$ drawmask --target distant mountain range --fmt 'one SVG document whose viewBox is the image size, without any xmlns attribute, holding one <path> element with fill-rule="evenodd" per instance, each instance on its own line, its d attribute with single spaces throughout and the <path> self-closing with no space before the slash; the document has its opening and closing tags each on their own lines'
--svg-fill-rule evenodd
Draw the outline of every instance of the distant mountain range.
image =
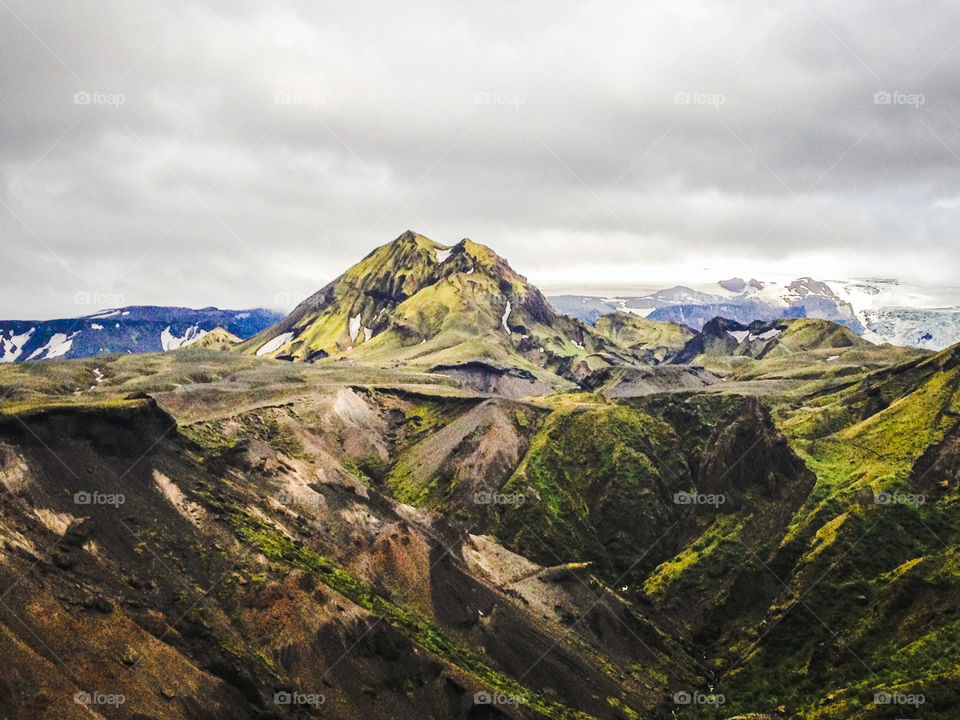
<svg viewBox="0 0 960 720">
<path fill-rule="evenodd" d="M 676 286 L 640 296 L 557 295 L 547 298 L 557 310 L 592 324 L 600 317 L 617 311 L 629 312 L 657 321 L 678 322 L 698 331 L 713 318 L 722 317 L 746 325 L 757 320 L 766 321 L 790 318 L 814 318 L 830 320 L 843 325 L 872 342 L 938 350 L 960 342 L 960 303 L 936 307 L 938 298 L 931 298 L 928 290 L 887 279 L 840 281 L 821 281 L 805 276 L 788 282 L 749 280 L 734 277 L 700 289 L 683 286 Z"/>
<path fill-rule="evenodd" d="M 215 329 L 222 331 L 203 345 L 222 348 L 243 340 L 240 350 L 282 359 L 313 361 L 349 351 L 352 358 L 375 361 L 388 357 L 425 365 L 453 365 L 482 358 L 500 367 L 509 365 L 578 381 L 588 372 L 625 362 L 670 363 L 694 334 L 717 317 L 745 327 L 757 322 L 805 318 L 833 321 L 874 343 L 938 350 L 960 342 L 960 305 L 934 308 L 924 290 L 892 280 L 821 281 L 808 277 L 782 282 L 735 278 L 696 288 L 680 285 L 637 296 L 544 295 L 490 249 L 466 239 L 449 248 L 410 231 L 380 248 L 287 314 L 265 309 L 231 310 L 132 305 L 82 317 L 39 321 L 0 321 L 0 363 L 62 358 L 67 359 L 112 353 L 143 353 L 173 350 L 193 344 Z"/>
<path fill-rule="evenodd" d="M 194 309 L 178 307 L 131 306 L 108 310 L 84 317 L 37 321 L 0 321 L 0 363 L 59 358 L 77 358 L 109 353 L 141 353 L 171 350 L 196 342 L 212 330 L 219 328 L 242 339 L 253 335 L 281 318 L 281 313 L 263 309 L 237 310 L 222 310 L 215 308 Z"/>
</svg>

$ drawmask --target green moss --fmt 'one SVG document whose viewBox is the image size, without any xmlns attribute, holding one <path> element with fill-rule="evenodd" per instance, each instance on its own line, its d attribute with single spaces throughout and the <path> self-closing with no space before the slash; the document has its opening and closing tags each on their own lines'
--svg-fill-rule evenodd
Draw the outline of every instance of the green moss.
<svg viewBox="0 0 960 720">
<path fill-rule="evenodd" d="M 601 573 L 613 579 L 620 575 L 614 571 L 630 555 L 636 556 L 635 548 L 657 541 L 653 528 L 670 526 L 672 492 L 689 486 L 690 470 L 674 450 L 680 443 L 669 425 L 640 410 L 620 405 L 597 405 L 584 409 L 571 402 L 553 411 L 532 441 L 525 457 L 502 491 L 523 496 L 528 500 L 520 506 L 498 508 L 493 530 L 503 541 L 519 547 L 521 553 L 549 565 L 558 561 L 598 561 Z M 659 555 L 654 551 L 633 570 L 636 577 Z"/>
</svg>

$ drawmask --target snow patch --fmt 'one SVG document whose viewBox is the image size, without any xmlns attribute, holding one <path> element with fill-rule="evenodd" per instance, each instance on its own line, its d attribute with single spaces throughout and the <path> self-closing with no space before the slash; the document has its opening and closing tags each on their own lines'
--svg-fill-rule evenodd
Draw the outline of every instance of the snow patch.
<svg viewBox="0 0 960 720">
<path fill-rule="evenodd" d="M 501 320 L 501 324 L 506 332 L 509 334 L 510 330 L 507 323 L 512 307 L 509 299 L 506 304 L 506 308 L 502 316 Z"/>
<path fill-rule="evenodd" d="M 92 323 L 90 327 L 94 330 L 103 330 L 103 326 L 97 323 Z"/>
<path fill-rule="evenodd" d="M 69 336 L 63 333 L 58 333 L 51 337 L 47 344 L 33 352 L 27 359 L 51 359 L 65 355 L 71 348 L 73 339 L 79 332 L 75 332 Z"/>
<path fill-rule="evenodd" d="M 9 338 L 0 337 L 0 363 L 11 363 L 16 361 L 22 353 L 25 345 L 34 332 L 35 328 L 30 328 L 27 332 L 19 335 L 13 335 Z"/>
<path fill-rule="evenodd" d="M 188 328 L 182 337 L 175 336 L 170 331 L 171 327 L 167 326 L 161 333 L 161 346 L 164 351 L 174 350 L 192 344 L 204 336 L 208 332 L 195 325 Z"/>
<path fill-rule="evenodd" d="M 766 341 L 772 339 L 780 335 L 781 331 L 777 329 L 772 329 L 756 335 L 750 334 L 750 340 L 753 341 L 757 340 Z"/>
<path fill-rule="evenodd" d="M 364 341 L 368 341 L 371 338 L 373 334 L 371 330 L 365 326 L 362 329 L 362 330 L 364 334 Z"/>
<path fill-rule="evenodd" d="M 729 334 L 735 338 L 738 343 L 742 343 L 746 337 L 750 334 L 746 329 L 742 331 L 728 331 L 728 335 Z"/>
<path fill-rule="evenodd" d="M 294 332 L 288 332 L 274 338 L 266 343 L 258 349 L 256 354 L 259 356 L 268 355 L 278 350 L 289 342 L 294 336 Z"/>
<path fill-rule="evenodd" d="M 621 311 L 625 311 L 642 317 L 646 317 L 653 312 L 657 308 L 651 307 L 644 307 L 640 308 L 628 307 L 622 304 L 618 309 Z"/>
<path fill-rule="evenodd" d="M 351 342 L 355 341 L 361 327 L 361 315 L 357 313 L 357 315 L 349 319 L 349 331 Z"/>
<path fill-rule="evenodd" d="M 451 249 L 444 250 L 436 249 L 435 252 L 436 263 L 442 263 L 449 257 L 452 252 Z"/>
</svg>

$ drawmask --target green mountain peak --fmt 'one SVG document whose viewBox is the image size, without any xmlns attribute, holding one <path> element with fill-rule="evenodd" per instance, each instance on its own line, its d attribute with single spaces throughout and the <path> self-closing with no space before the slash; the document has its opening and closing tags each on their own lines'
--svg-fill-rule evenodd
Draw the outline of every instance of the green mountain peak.
<svg viewBox="0 0 960 720">
<path fill-rule="evenodd" d="M 581 322 L 555 313 L 541 292 L 490 248 L 466 238 L 449 247 L 408 230 L 390 243 L 376 248 L 358 263 L 302 303 L 286 318 L 241 345 L 241 351 L 281 359 L 312 362 L 333 356 L 347 356 L 356 360 L 374 362 L 393 361 L 424 366 L 447 365 L 478 360 L 501 366 L 518 367 L 531 372 L 571 376 L 576 367 L 582 372 L 606 363 L 602 353 L 623 350 L 612 340 L 599 336 Z"/>
</svg>

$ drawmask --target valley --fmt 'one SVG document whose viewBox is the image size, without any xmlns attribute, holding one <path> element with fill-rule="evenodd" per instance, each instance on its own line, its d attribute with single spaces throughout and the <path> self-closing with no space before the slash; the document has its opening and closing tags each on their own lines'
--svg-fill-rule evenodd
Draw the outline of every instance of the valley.
<svg viewBox="0 0 960 720">
<path fill-rule="evenodd" d="M 554 311 L 539 292 L 490 249 L 466 240 L 450 248 L 407 232 L 374 252 L 275 324 L 243 341 L 224 332 L 171 352 L 7 364 L 0 368 L 0 641 L 9 668 L 0 677 L 0 714 L 8 718 L 423 718 L 685 718 L 851 720 L 913 716 L 950 719 L 960 698 L 960 572 L 957 568 L 960 351 L 877 346 L 828 319 L 711 320 L 700 330 L 619 312 L 589 324 Z"/>
</svg>

